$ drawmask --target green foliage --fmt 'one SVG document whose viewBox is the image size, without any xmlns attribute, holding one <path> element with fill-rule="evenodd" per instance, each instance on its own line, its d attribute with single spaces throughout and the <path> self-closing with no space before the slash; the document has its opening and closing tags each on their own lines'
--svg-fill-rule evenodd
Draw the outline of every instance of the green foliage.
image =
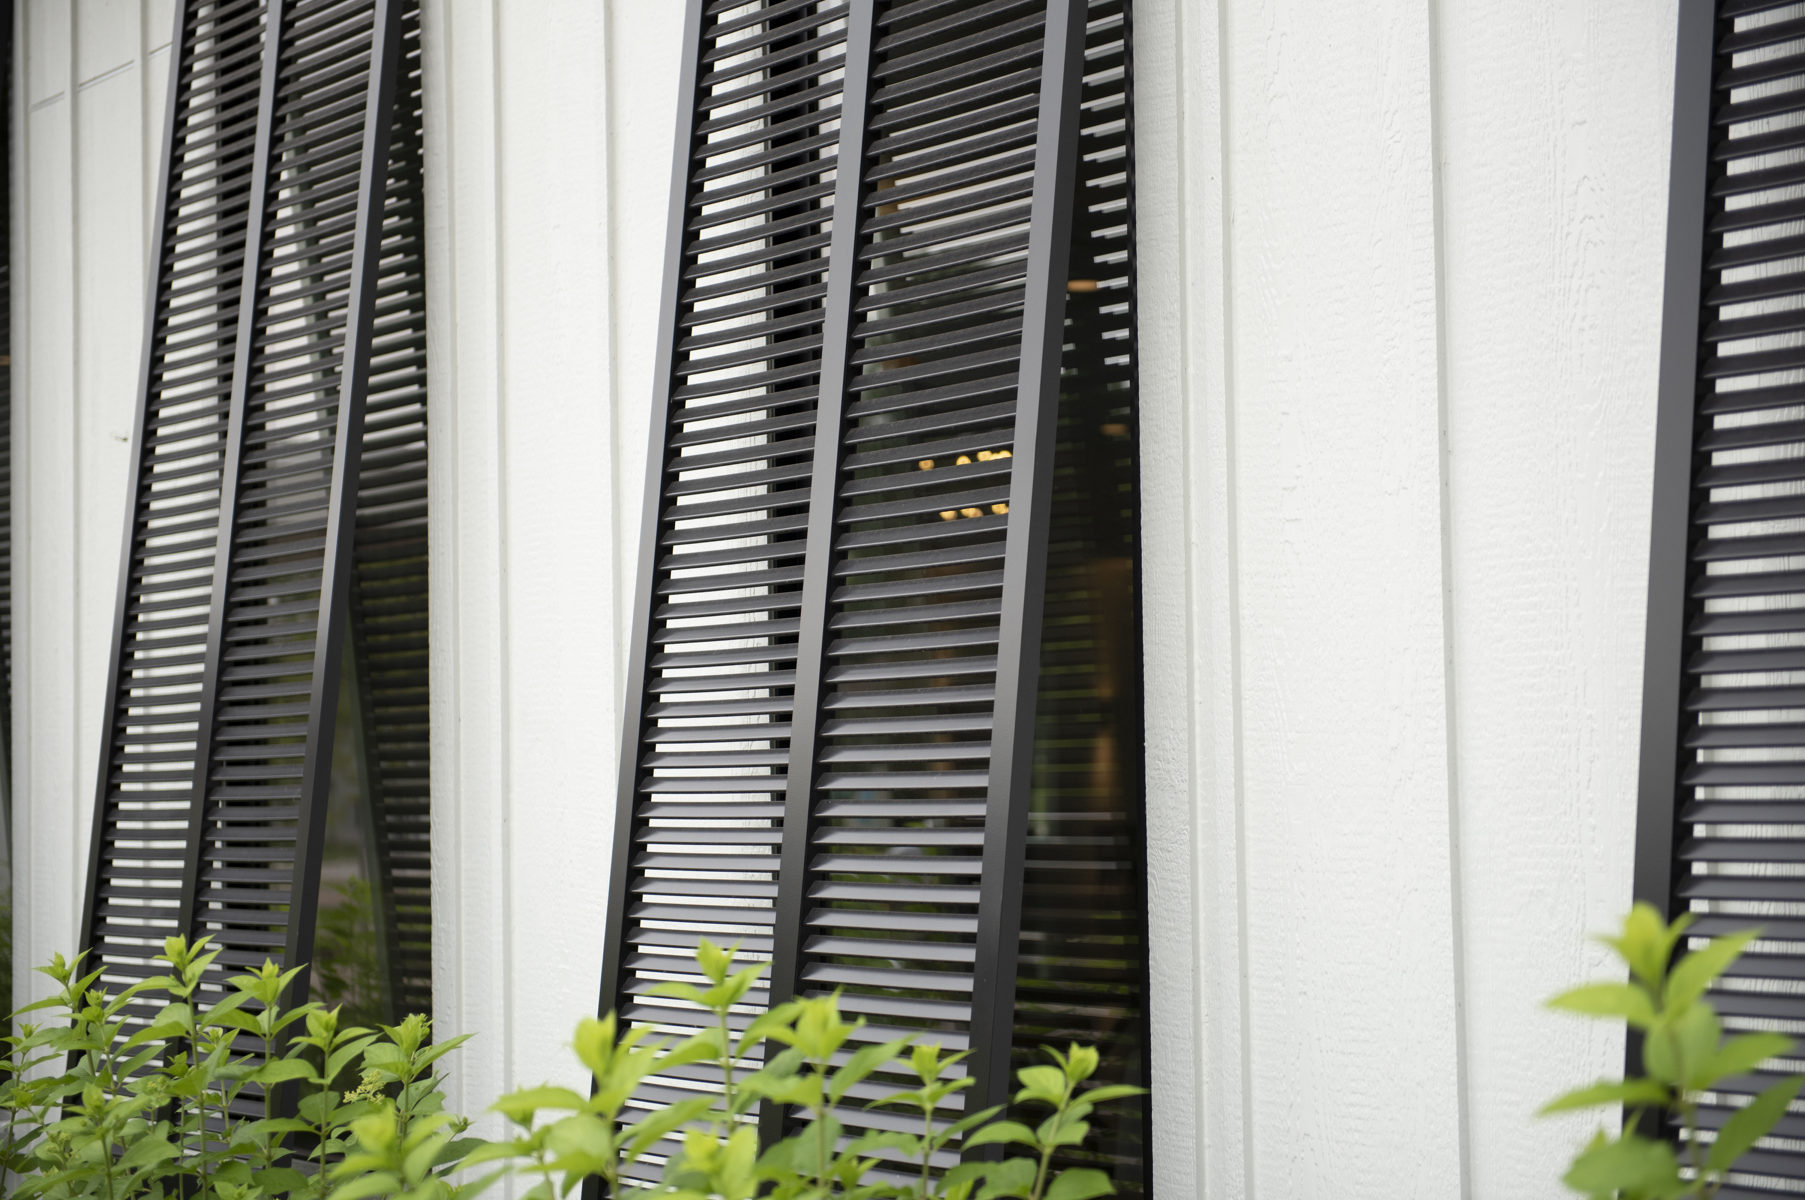
<svg viewBox="0 0 1805 1200">
<path fill-rule="evenodd" d="M 1648 905 L 1637 905 L 1625 920 L 1621 935 L 1601 937 L 1627 964 L 1630 981 L 1589 983 L 1552 998 L 1549 1007 L 1589 1017 L 1624 1021 L 1642 1035 L 1643 1076 L 1602 1080 L 1559 1096 L 1540 1111 L 1545 1114 L 1600 1107 L 1628 1106 L 1634 1114 L 1616 1139 L 1600 1130 L 1576 1156 L 1564 1180 L 1570 1188 L 1594 1200 L 1705 1200 L 1718 1194 L 1739 1158 L 1772 1130 L 1805 1081 L 1794 1075 L 1774 1084 L 1728 1118 L 1713 1139 L 1702 1132 L 1697 1118 L 1702 1101 L 1727 1079 L 1745 1074 L 1794 1048 L 1790 1037 L 1762 1032 L 1726 1036 L 1705 993 L 1759 934 L 1752 930 L 1715 939 L 1670 963 L 1692 920 L 1685 914 L 1669 925 Z M 1678 1144 L 1642 1132 L 1666 1129 L 1674 1121 L 1683 1132 Z"/>
<path fill-rule="evenodd" d="M 947 1121 L 947 1102 L 972 1082 L 960 1072 L 966 1056 L 903 1040 L 879 1041 L 840 1014 L 837 995 L 799 1000 L 746 1020 L 741 1012 L 766 965 L 736 967 L 731 952 L 702 941 L 696 961 L 706 988 L 672 981 L 656 990 L 713 1014 L 708 1032 L 674 1043 L 608 1017 L 580 1021 L 572 1049 L 594 1082 L 588 1094 L 549 1085 L 511 1092 L 493 1106 L 515 1129 L 499 1143 L 465 1136 L 469 1122 L 445 1112 L 437 1062 L 465 1039 L 433 1043 L 424 1016 L 376 1029 L 350 1023 L 340 1008 L 282 1003 L 295 972 L 269 965 L 214 985 L 216 951 L 172 937 L 164 949 L 170 972 L 110 996 L 99 987 L 101 973 L 58 957 L 44 972 L 58 984 L 56 995 L 18 1014 L 42 1017 L 7 1039 L 0 1079 L 0 1187 L 25 1200 L 470 1200 L 505 1176 L 523 1177 L 528 1200 L 565 1200 L 586 1179 L 602 1180 L 607 1195 L 686 1200 L 1091 1200 L 1114 1190 L 1101 1171 L 1056 1166 L 1059 1151 L 1083 1143 L 1094 1108 L 1140 1089 L 1086 1084 L 1099 1066 L 1095 1050 L 1075 1045 L 1019 1072 L 1015 1120 L 992 1108 Z M 646 1080 L 706 1062 L 720 1071 L 719 1093 L 652 1107 L 633 1100 Z M 836 1116 L 860 1104 L 919 1119 L 919 1131 L 853 1135 Z M 790 1135 L 762 1150 L 750 1113 L 761 1103 L 784 1111 Z M 989 1155 L 938 1172 L 961 1148 Z M 882 1079 L 915 1085 L 887 1092 Z"/>
<path fill-rule="evenodd" d="M 562 1088 L 531 1088 L 504 1096 L 494 1107 L 519 1129 L 516 1138 L 473 1153 L 467 1164 L 507 1158 L 538 1177 L 528 1200 L 551 1200 L 571 1194 L 584 1179 L 599 1177 L 608 1196 L 617 1197 L 652 1174 L 647 1156 L 665 1157 L 661 1181 L 631 1194 L 680 1200 L 820 1200 L 827 1197 L 897 1200 L 1088 1200 L 1114 1192 L 1105 1174 L 1091 1168 L 1056 1169 L 1058 1151 L 1084 1142 L 1095 1106 L 1141 1092 L 1126 1086 L 1082 1087 L 1096 1071 L 1099 1057 L 1089 1046 L 1047 1051 L 1052 1063 L 1021 1069 L 1015 1103 L 1039 1121 L 1001 1120 L 995 1107 L 945 1122 L 944 1103 L 972 1081 L 957 1072 L 966 1056 L 906 1040 L 876 1041 L 840 1014 L 837 994 L 791 1001 L 758 1016 L 736 1033 L 735 1012 L 765 969 L 765 963 L 736 969 L 732 954 L 703 939 L 696 960 L 707 987 L 672 981 L 658 986 L 656 994 L 695 1005 L 714 1016 L 708 1031 L 681 1041 L 649 1041 L 641 1029 L 620 1030 L 613 1016 L 578 1026 L 575 1051 L 596 1082 L 588 1098 Z M 627 1100 L 644 1080 L 704 1061 L 719 1068 L 721 1092 L 646 1112 L 627 1112 Z M 887 1132 L 853 1135 L 836 1116 L 876 1090 L 876 1078 L 911 1078 L 917 1086 L 863 1100 L 864 1107 L 897 1110 L 920 1118 L 920 1133 Z M 761 1152 L 749 1112 L 759 1103 L 784 1109 L 789 1135 Z M 970 1151 L 989 1146 L 1026 1148 L 1026 1156 L 968 1160 L 937 1176 L 933 1159 L 962 1146 Z"/>
<path fill-rule="evenodd" d="M 381 954 L 381 933 L 377 921 L 375 896 L 368 880 L 355 876 L 333 887 L 339 896 L 329 903 L 323 895 L 316 919 L 311 993 L 325 1004 L 339 1006 L 348 1022 L 374 1026 L 392 1017 L 385 1003 L 387 989 Z"/>
<path fill-rule="evenodd" d="M 10 1196 L 49 1200 L 268 1200 L 338 1196 L 453 1197 L 444 1176 L 477 1143 L 452 1140 L 468 1123 L 445 1114 L 435 1062 L 464 1039 L 431 1044 L 427 1019 L 415 1016 L 379 1031 L 341 1022 L 339 1011 L 316 1004 L 286 1007 L 282 996 L 298 971 L 279 972 L 271 963 L 211 986 L 216 951 L 172 937 L 164 945 L 168 972 L 109 995 L 100 985 L 101 973 L 59 956 L 41 971 L 57 984 L 56 994 L 17 1013 L 0 1068 L 0 1179 Z M 342 1095 L 334 1081 L 346 1072 L 363 1083 Z M 285 1090 L 295 1103 L 278 1106 L 277 1093 Z"/>
</svg>

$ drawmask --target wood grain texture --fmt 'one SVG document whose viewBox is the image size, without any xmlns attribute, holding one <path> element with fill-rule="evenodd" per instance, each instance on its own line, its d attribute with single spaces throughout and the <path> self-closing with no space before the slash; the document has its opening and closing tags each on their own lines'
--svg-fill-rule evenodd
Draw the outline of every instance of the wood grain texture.
<svg viewBox="0 0 1805 1200">
<path fill-rule="evenodd" d="M 1136 163 L 1141 423 L 1143 572 L 1148 794 L 1149 941 L 1153 976 L 1155 1194 L 1245 1197 L 1248 1129 L 1241 825 L 1240 761 L 1233 577 L 1232 435 L 1225 298 L 1219 10 L 1215 0 L 1137 0 L 1135 11 Z"/>
<path fill-rule="evenodd" d="M 581 0 L 531 6 L 464 0 L 425 8 L 433 539 L 435 994 L 441 1033 L 476 1032 L 453 1082 L 465 1110 L 480 1111 L 499 1090 L 549 1080 L 581 1085 L 566 1046 L 578 1015 L 593 1010 L 600 967 L 619 691 L 618 538 L 638 538 L 637 512 L 621 513 L 618 495 L 637 495 L 645 435 L 643 418 L 622 420 L 612 407 L 621 394 L 643 411 L 643 395 L 618 387 L 623 371 L 649 384 L 649 338 L 617 342 L 617 306 L 657 307 L 640 293 L 656 273 L 665 203 L 661 187 L 612 188 L 610 162 L 669 161 L 678 28 L 657 5 L 601 6 Z M 629 146 L 618 145 L 611 30 L 619 28 L 641 62 L 630 96 Z M 623 272 L 610 255 L 625 229 L 635 271 Z"/>
<path fill-rule="evenodd" d="M 1562 1166 L 1594 1124 L 1590 1116 L 1535 1123 L 1528 1116 L 1542 1100 L 1621 1066 L 1622 1036 L 1604 1027 L 1545 1012 L 1539 1002 L 1566 985 L 1604 970 L 1606 954 L 1582 935 L 1609 927 L 1628 904 L 1633 840 L 1650 473 L 1652 465 L 1674 27 L 1670 6 L 1593 0 L 1555 6 L 1443 5 L 1440 31 L 1446 346 L 1449 392 L 1450 512 L 1461 812 L 1474 1195 L 1557 1198 Z"/>
<path fill-rule="evenodd" d="M 16 7 L 18 68 L 11 103 L 14 126 L 14 444 L 16 587 L 14 727 L 16 999 L 37 995 L 46 981 L 24 969 L 72 948 L 80 908 L 125 495 L 144 301 L 150 190 L 143 185 L 146 163 L 159 159 L 160 125 L 145 120 L 144 97 L 165 87 L 167 54 L 149 56 L 138 6 L 95 0 L 27 0 Z"/>
<path fill-rule="evenodd" d="M 1256 1195 L 1443 1199 L 1463 1194 L 1442 611 L 1435 225 L 1432 182 L 1429 23 L 1422 3 L 1333 6 L 1278 0 L 1229 7 L 1224 24 L 1228 238 L 1226 253 L 1239 608 L 1253 1136 L 1251 1188 Z"/>
</svg>

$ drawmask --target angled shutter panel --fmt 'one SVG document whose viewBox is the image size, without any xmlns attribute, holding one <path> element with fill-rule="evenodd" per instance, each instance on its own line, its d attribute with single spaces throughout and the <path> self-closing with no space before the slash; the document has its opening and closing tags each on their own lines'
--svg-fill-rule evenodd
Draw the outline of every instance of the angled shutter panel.
<svg viewBox="0 0 1805 1200">
<path fill-rule="evenodd" d="M 754 955 L 771 953 L 808 515 L 838 131 L 847 27 L 845 6 L 785 0 L 751 4 L 693 1 L 689 7 L 661 325 L 662 384 L 654 409 L 622 754 L 620 796 L 602 1005 L 637 1021 L 678 1028 L 693 1026 L 690 1013 L 645 994 L 659 979 L 681 972 L 702 935 Z M 672 1099 L 708 1085 L 699 1067 L 690 1078 L 652 1081 L 646 1096 Z M 761 1007 L 769 999 L 761 987 L 748 1001 Z"/>
<path fill-rule="evenodd" d="M 1798 634 L 1805 631 L 1801 482 L 1805 482 L 1805 433 L 1799 425 L 1805 286 L 1796 272 L 1800 119 L 1805 113 L 1805 30 L 1770 0 L 1683 0 L 1680 7 L 1667 272 L 1657 436 L 1636 873 L 1636 896 L 1669 913 L 1693 912 L 1697 938 L 1760 924 L 1768 934 L 1710 994 L 1728 1026 L 1743 1029 L 1805 1019 L 1797 982 L 1805 972 L 1797 828 L 1805 819 L 1805 731 Z M 1780 1181 L 1805 1181 L 1805 1118 L 1792 1114 L 1775 1131 L 1789 1141 L 1757 1149 L 1739 1166 L 1765 1183 L 1724 1189 L 1724 1197 L 1766 1195 Z M 1741 1095 L 1773 1082 L 1765 1071 L 1728 1084 L 1700 1116 L 1707 1129 L 1721 1125 Z"/>
<path fill-rule="evenodd" d="M 748 1012 L 793 995 L 843 988 L 842 1008 L 869 1021 L 868 1039 L 909 1031 L 973 1053 L 974 1088 L 949 1100 L 945 1117 L 1008 1098 L 1028 857 L 1028 825 L 1069 255 L 1075 232 L 1126 289 L 1125 250 L 1088 244 L 1127 237 L 1122 5 L 1056 0 L 691 4 L 661 348 L 667 378 L 654 414 L 601 1006 L 670 1032 L 695 1028 L 695 1014 L 646 994 L 660 979 L 690 975 L 687 954 L 701 936 L 773 958 L 770 992 L 750 995 Z M 1115 110 L 1093 131 L 1098 218 L 1076 224 L 1080 99 Z M 646 1087 L 649 1100 L 695 1094 L 712 1084 L 700 1066 Z M 896 1115 L 854 1108 L 839 1114 L 850 1129 L 902 1127 Z M 1085 93 L 1087 17 L 1095 17 L 1093 83 Z M 782 1133 L 776 1113 L 763 1114 L 766 1137 Z"/>
<path fill-rule="evenodd" d="M 411 5 L 404 22 L 389 154 L 381 271 L 372 323 L 372 353 L 359 476 L 349 618 L 361 737 L 364 791 L 372 826 L 373 890 L 392 1014 L 431 1013 L 429 767 L 426 335 L 420 50 L 417 11 Z"/>
<path fill-rule="evenodd" d="M 373 434 L 365 413 L 418 410 L 417 320 L 417 235 L 385 207 L 404 34 L 418 19 L 397 0 L 191 0 L 180 6 L 136 451 L 83 936 L 115 979 L 144 976 L 167 934 L 212 935 L 223 970 L 310 959 L 342 642 L 351 607 L 354 533 L 366 494 L 359 461 Z"/>
<path fill-rule="evenodd" d="M 122 980 L 158 973 L 151 961 L 166 936 L 186 931 L 185 916 L 179 908 L 196 776 L 195 745 L 209 632 L 208 618 L 219 517 L 219 493 L 239 313 L 253 136 L 257 120 L 264 10 L 258 2 L 178 6 L 165 130 L 165 175 L 159 207 L 126 533 L 91 847 L 83 942 Z"/>
<path fill-rule="evenodd" d="M 1013 1038 L 1014 1066 L 1044 1061 L 1043 1046 L 1084 1042 L 1100 1050 L 1097 1081 L 1149 1087 L 1144 731 L 1139 610 L 1138 384 L 1136 368 L 1130 10 L 1124 0 L 1090 0 L 1067 312 L 1045 593 L 1039 693 Z M 1143 1097 L 1104 1107 L 1091 1117 L 1087 1145 L 1069 1151 L 1065 1164 L 1105 1169 L 1122 1197 L 1143 1194 L 1150 1182 L 1150 1107 Z"/>
<path fill-rule="evenodd" d="M 805 625 L 797 697 L 816 718 L 809 743 L 792 742 L 790 811 L 774 977 L 801 992 L 843 990 L 842 1009 L 866 1018 L 872 1039 L 923 1030 L 973 1051 L 974 1088 L 947 1101 L 948 1118 L 1012 1094 L 1009 1071 L 1064 308 L 1076 162 L 1077 108 L 1086 6 L 1066 3 L 900 3 L 879 7 L 870 86 L 870 129 L 853 262 L 845 403 L 825 394 L 818 442 L 838 445 L 838 463 L 818 453 L 816 481 L 832 488 L 812 509 L 825 551 L 807 564 L 826 595 L 822 621 Z M 841 1115 L 850 1128 L 886 1126 L 896 1116 L 856 1109 Z"/>
</svg>

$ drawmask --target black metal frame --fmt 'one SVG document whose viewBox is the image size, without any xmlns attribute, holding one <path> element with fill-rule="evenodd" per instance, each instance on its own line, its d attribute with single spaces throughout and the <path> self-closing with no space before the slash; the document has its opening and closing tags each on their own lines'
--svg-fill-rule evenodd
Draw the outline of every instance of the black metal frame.
<svg viewBox="0 0 1805 1200">
<path fill-rule="evenodd" d="M 1085 0 L 1047 0 L 1046 46 L 1039 104 L 1041 127 L 1058 133 L 1039 140 L 1035 157 L 1015 448 L 1008 499 L 1011 533 L 1005 555 L 992 766 L 984 847 L 972 1020 L 974 1108 L 1008 1101 L 1010 1062 L 1030 781 L 1066 290 L 1073 213 L 1087 15 Z M 843 120 L 840 129 L 808 524 L 774 931 L 770 999 L 777 1004 L 797 994 L 817 784 L 815 764 L 843 453 L 846 391 L 850 375 L 858 241 L 869 132 L 866 126 L 875 31 L 876 0 L 850 0 L 842 103 Z M 687 214 L 693 197 L 703 0 L 687 5 L 657 355 L 659 385 L 653 401 L 629 659 L 625 683 L 616 821 L 599 1010 L 624 1009 L 628 922 L 640 760 L 647 733 L 645 710 L 662 496 L 671 471 L 670 434 Z M 776 1111 L 761 1114 L 761 1132 L 769 1139 L 782 1132 Z"/>
<path fill-rule="evenodd" d="M 1706 190 L 1716 20 L 1714 0 L 1679 0 L 1674 109 L 1651 526 L 1634 883 L 1634 897 L 1673 917 L 1679 783 L 1686 754 L 1682 741 L 1686 628 L 1694 606 L 1687 593 L 1692 571 L 1690 552 L 1697 534 L 1692 511 L 1697 427 L 1698 362 L 1705 249 Z"/>
<path fill-rule="evenodd" d="M 815 427 L 815 442 L 801 604 L 778 889 L 774 912 L 772 965 L 769 976 L 769 1002 L 774 1006 L 793 999 L 800 986 L 801 946 L 809 872 L 805 868 L 815 833 L 816 754 L 832 580 L 833 541 L 840 510 L 837 485 L 844 457 L 844 409 L 853 349 L 852 336 L 861 208 L 869 135 L 868 113 L 875 28 L 875 0 L 854 0 L 849 7 L 833 215 Z M 782 1111 L 776 1105 L 761 1108 L 761 1133 L 768 1143 L 782 1137 Z"/>
<path fill-rule="evenodd" d="M 374 0 L 374 19 L 342 367 L 319 615 L 308 716 L 312 732 L 304 757 L 295 841 L 295 878 L 286 926 L 285 965 L 305 962 L 311 957 L 323 844 L 316 828 L 327 804 L 342 643 L 347 616 L 356 502 L 381 251 L 391 120 L 400 67 L 402 0 Z M 272 169 L 274 123 L 286 0 L 268 0 L 239 307 L 225 446 L 221 464 L 220 503 L 188 825 L 177 922 L 192 937 L 205 921 L 197 899 L 205 840 L 208 777 L 224 654 L 224 631 L 249 386 Z M 167 255 L 156 254 L 149 286 L 130 479 L 82 927 L 82 946 L 95 943 L 113 737 L 114 708 L 123 680 L 134 537 L 156 350 L 158 303 L 169 267 Z M 176 145 L 182 58 L 191 32 L 186 2 L 177 4 L 155 229 L 161 233 L 166 223 Z M 310 978 L 304 970 L 291 987 L 292 1002 L 305 1002 Z"/>
<path fill-rule="evenodd" d="M 1130 297 L 1128 350 L 1136 397 L 1134 417 L 1129 426 L 1134 462 L 1138 470 L 1141 459 L 1141 426 L 1139 415 L 1138 231 L 1136 177 L 1134 0 L 1123 0 L 1125 160 L 1128 183 L 1125 217 L 1129 255 L 1126 267 Z M 1145 622 L 1137 611 L 1133 638 L 1134 686 L 1140 712 L 1136 718 L 1143 737 L 1125 748 L 1129 776 L 1139 781 L 1139 794 L 1130 814 L 1143 918 L 1143 950 L 1150 950 L 1146 917 L 1152 900 L 1148 891 L 1145 717 Z M 1151 1193 L 1154 1170 L 1153 1105 L 1150 1101 L 1142 1107 L 1143 1180 L 1146 1191 Z M 1140 1036 L 1149 1084 L 1151 1080 L 1152 1027 L 1150 1003 L 1143 1001 L 1140 1011 Z M 1137 530 L 1137 548 L 1134 560 L 1134 595 L 1137 607 L 1144 604 L 1144 545 Z M 1142 953 L 1140 985 L 1143 997 L 1152 997 L 1151 953 Z M 1141 497 L 1137 491 L 1136 511 L 1139 516 Z"/>
<path fill-rule="evenodd" d="M 1074 199 L 1087 8 L 1085 0 L 1048 0 L 1038 119 L 1043 132 L 1036 147 L 1013 464 L 1009 488 L 1009 535 L 1003 566 L 1002 609 L 972 1004 L 971 1104 L 977 1109 L 1007 1102 L 1012 1093 L 1009 1032 L 1014 1020 L 1026 830 L 1033 760 L 1036 705 L 1067 276 Z"/>
<path fill-rule="evenodd" d="M 610 874 L 599 1010 L 604 1013 L 621 1005 L 621 976 L 627 950 L 626 933 L 639 755 L 646 731 L 645 702 L 648 667 L 649 634 L 657 576 L 660 500 L 670 466 L 669 440 L 672 391 L 676 388 L 676 343 L 684 263 L 685 222 L 694 186 L 691 167 L 697 142 L 696 122 L 697 94 L 704 0 L 688 0 L 684 26 L 682 63 L 666 239 L 666 255 L 655 363 L 659 382 L 649 423 L 649 454 L 645 477 L 633 620 L 623 708 L 615 845 Z"/>
<path fill-rule="evenodd" d="M 321 626 L 317 638 L 308 723 L 313 730 L 303 768 L 302 794 L 296 836 L 296 918 L 286 924 L 288 965 L 311 961 L 323 844 L 317 828 L 323 822 L 330 781 L 341 662 L 348 615 L 354 529 L 373 332 L 374 307 L 378 287 L 390 142 L 401 45 L 401 0 L 376 0 L 370 77 L 366 99 L 358 203 L 347 304 L 347 329 L 342 370 L 323 576 Z M 310 973 L 304 971 L 296 980 L 293 1003 L 305 1002 Z"/>
<path fill-rule="evenodd" d="M 1689 754 L 1683 742 L 1687 628 L 1697 606 L 1688 594 L 1693 571 L 1691 551 L 1700 533 L 1693 519 L 1693 477 L 1696 466 L 1698 367 L 1706 238 L 1707 184 L 1717 16 L 1715 0 L 1680 0 L 1678 12 L 1666 251 L 1651 518 L 1633 888 L 1634 900 L 1650 904 L 1667 919 L 1677 916 L 1676 851 L 1679 841 L 1680 783 Z M 1640 1072 L 1643 1036 L 1633 1028 L 1626 1031 L 1625 1072 Z M 1626 1120 L 1640 1115 L 1634 1106 L 1626 1109 Z"/>
<path fill-rule="evenodd" d="M 245 254 L 242 269 L 225 449 L 220 466 L 221 484 L 206 654 L 196 732 L 195 769 L 179 912 L 186 937 L 195 938 L 200 919 L 197 902 L 204 835 L 208 777 L 218 706 L 218 694 L 223 663 L 226 608 L 232 556 L 252 352 L 256 339 L 257 283 L 263 268 L 276 95 L 279 79 L 280 43 L 287 0 L 269 0 L 251 172 Z M 105 772 L 100 779 L 104 804 Z"/>
</svg>

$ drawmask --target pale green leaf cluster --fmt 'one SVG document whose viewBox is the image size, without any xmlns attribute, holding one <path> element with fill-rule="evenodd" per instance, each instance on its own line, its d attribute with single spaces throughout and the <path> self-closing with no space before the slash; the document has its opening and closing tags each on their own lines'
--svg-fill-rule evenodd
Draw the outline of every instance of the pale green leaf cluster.
<svg viewBox="0 0 1805 1200">
<path fill-rule="evenodd" d="M 265 967 L 222 980 L 206 943 L 171 938 L 164 947 L 169 973 L 108 995 L 101 974 L 60 958 L 44 970 L 59 987 L 55 996 L 16 1015 L 44 1017 L 8 1038 L 0 1076 L 0 1191 L 31 1200 L 471 1200 L 505 1176 L 520 1178 L 528 1200 L 564 1200 L 588 1180 L 600 1180 L 605 1195 L 686 1200 L 1089 1200 L 1113 1192 L 1101 1171 L 1061 1165 L 1062 1152 L 1083 1144 L 1096 1106 L 1140 1092 L 1129 1086 L 1086 1086 L 1099 1064 L 1095 1050 L 1076 1045 L 1020 1072 L 1014 1120 L 994 1108 L 948 1120 L 948 1101 L 971 1084 L 960 1055 L 904 1039 L 879 1041 L 840 1014 L 837 995 L 798 1000 L 759 1014 L 748 1000 L 766 965 L 736 966 L 732 953 L 702 940 L 695 959 L 704 986 L 667 982 L 657 992 L 713 1014 L 707 1033 L 672 1043 L 608 1017 L 580 1021 L 572 1048 L 594 1082 L 587 1094 L 550 1085 L 511 1092 L 493 1106 L 515 1129 L 497 1143 L 465 1135 L 469 1122 L 444 1111 L 439 1061 L 465 1038 L 434 1043 L 424 1016 L 374 1030 L 341 1021 L 341 1010 L 283 1003 L 296 972 Z M 719 1089 L 674 1103 L 647 1104 L 644 1082 L 701 1064 L 721 1078 Z M 917 1118 L 919 1132 L 853 1133 L 838 1117 L 859 1104 Z M 788 1136 L 763 1148 L 751 1116 L 756 1105 L 783 1112 Z"/>
<path fill-rule="evenodd" d="M 102 972 L 59 956 L 41 971 L 56 983 L 56 994 L 17 1013 L 0 1070 L 0 1188 L 26 1200 L 261 1200 L 388 1195 L 449 1200 L 460 1193 L 444 1180 L 448 1169 L 475 1143 L 451 1140 L 468 1123 L 445 1115 L 435 1062 L 464 1039 L 431 1044 L 427 1019 L 415 1015 L 380 1031 L 340 1023 L 338 1010 L 315 1005 L 285 1006 L 283 996 L 298 970 L 278 971 L 273 964 L 220 981 L 207 941 L 170 938 L 160 959 L 169 971 L 111 994 L 102 988 Z M 380 1173 L 355 1151 L 367 1136 L 382 1147 L 381 1130 L 393 1130 L 393 1156 L 383 1157 L 381 1187 L 368 1183 Z M 334 1186 L 341 1174 L 358 1176 L 360 1191 Z"/>
<path fill-rule="evenodd" d="M 1631 1115 L 1616 1138 L 1600 1130 L 1576 1156 L 1563 1180 L 1574 1190 L 1594 1200 L 1709 1200 L 1723 1187 L 1739 1159 L 1772 1131 L 1799 1093 L 1802 1078 L 1793 1075 L 1774 1083 L 1732 1114 L 1713 1135 L 1702 1129 L 1698 1117 L 1704 1099 L 1730 1095 L 1724 1085 L 1793 1050 L 1792 1039 L 1770 1031 L 1727 1035 L 1705 994 L 1759 934 L 1755 929 L 1710 940 L 1671 962 L 1693 919 L 1685 914 L 1669 925 L 1650 905 L 1638 904 L 1626 918 L 1621 934 L 1599 939 L 1613 948 L 1628 968 L 1628 981 L 1591 982 L 1550 999 L 1552 1008 L 1594 1018 L 1623 1021 L 1641 1036 L 1643 1075 L 1602 1080 L 1560 1096 L 1540 1110 L 1545 1114 L 1599 1107 L 1625 1106 Z M 1674 1125 L 1682 1131 L 1677 1144 L 1660 1134 Z"/>
<path fill-rule="evenodd" d="M 1029 1120 L 1006 1120 L 995 1107 L 946 1120 L 947 1100 L 972 1083 L 961 1067 L 967 1055 L 904 1039 L 877 1042 L 841 1015 L 837 995 L 792 1000 L 734 1027 L 766 964 L 736 967 L 732 953 L 702 939 L 695 958 L 704 985 L 661 983 L 655 993 L 706 1010 L 714 1018 L 705 1032 L 680 1041 L 649 1041 L 640 1029 L 619 1030 L 613 1016 L 579 1026 L 575 1049 L 596 1080 L 590 1097 L 555 1088 L 529 1088 L 502 1098 L 494 1107 L 520 1130 L 514 1140 L 471 1155 L 470 1163 L 506 1157 L 538 1177 L 528 1200 L 560 1200 L 592 1177 L 601 1180 L 605 1195 L 690 1200 L 827 1200 L 1089 1200 L 1114 1192 L 1108 1178 L 1095 1168 L 1059 1166 L 1060 1151 L 1083 1144 L 1096 1106 L 1137 1094 L 1141 1088 L 1085 1085 L 1099 1065 L 1094 1048 L 1049 1049 L 1050 1064 L 1021 1069 L 1015 1104 Z M 710 1064 L 722 1080 L 719 1093 L 651 1110 L 630 1109 L 627 1102 L 645 1080 L 700 1063 Z M 914 1115 L 920 1132 L 854 1133 L 836 1116 L 858 1105 Z M 755 1106 L 780 1106 L 788 1135 L 762 1151 L 751 1115 Z M 899 1078 L 916 1086 L 885 1092 L 877 1080 Z M 982 1158 L 987 1145 L 1015 1150 L 1013 1157 Z M 964 1151 L 966 1159 L 944 1171 L 935 1168 Z"/>
</svg>

